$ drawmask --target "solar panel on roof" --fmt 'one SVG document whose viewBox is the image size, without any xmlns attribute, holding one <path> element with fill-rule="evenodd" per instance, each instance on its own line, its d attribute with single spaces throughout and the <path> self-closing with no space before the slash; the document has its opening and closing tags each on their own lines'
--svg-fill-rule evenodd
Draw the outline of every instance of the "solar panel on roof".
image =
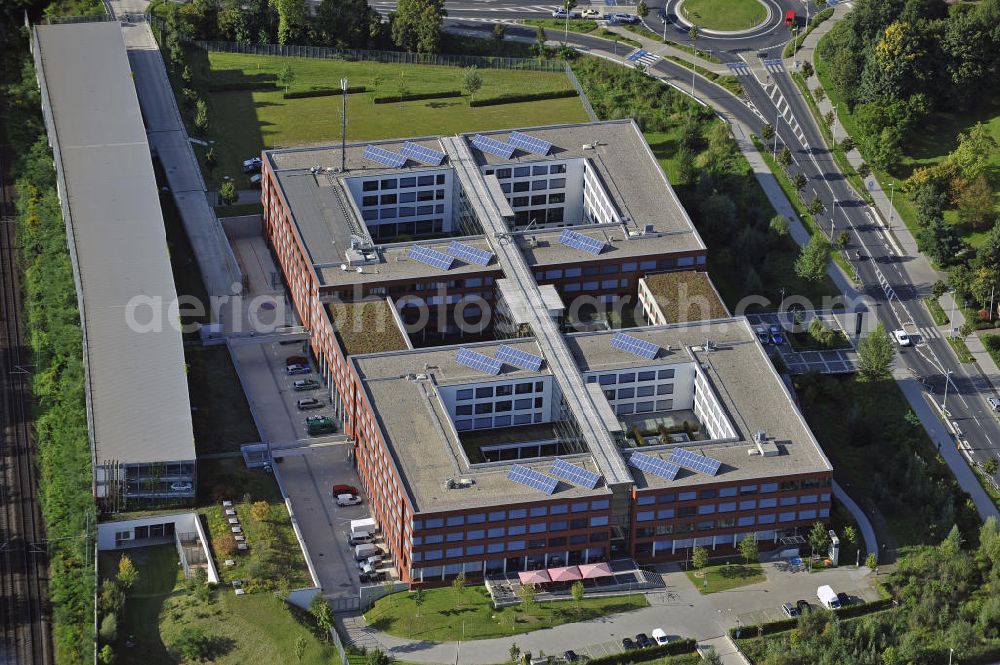
<svg viewBox="0 0 1000 665">
<path fill-rule="evenodd" d="M 445 153 L 417 144 L 408 141 L 404 143 L 400 153 L 404 156 L 428 165 L 435 166 L 439 166 L 445 157 Z"/>
<path fill-rule="evenodd" d="M 628 464 L 633 467 L 652 474 L 667 480 L 674 480 L 681 469 L 675 464 L 666 461 L 660 458 L 640 453 L 633 453 L 627 460 Z"/>
<path fill-rule="evenodd" d="M 367 145 L 362 156 L 368 160 L 373 161 L 388 167 L 395 168 L 402 167 L 406 161 L 406 157 L 400 154 L 372 145 Z"/>
<path fill-rule="evenodd" d="M 505 345 L 501 345 L 498 349 L 496 355 L 497 359 L 520 368 L 532 371 L 539 371 L 543 358 L 531 353 Z"/>
<path fill-rule="evenodd" d="M 690 470 L 712 476 L 716 475 L 721 465 L 720 461 L 706 456 L 694 453 L 688 450 L 680 449 L 675 449 L 671 457 L 671 462 Z"/>
<path fill-rule="evenodd" d="M 613 336 L 610 344 L 614 348 L 628 352 L 645 359 L 654 359 L 661 348 L 657 345 L 624 333 L 619 332 Z"/>
<path fill-rule="evenodd" d="M 434 267 L 444 270 L 449 270 L 453 264 L 454 258 L 451 256 L 430 248 L 421 246 L 412 246 L 408 253 L 408 257 Z"/>
<path fill-rule="evenodd" d="M 473 145 L 482 151 L 493 154 L 505 159 L 510 159 L 515 149 L 513 145 L 501 142 L 495 139 L 476 134 L 472 140 Z"/>
<path fill-rule="evenodd" d="M 552 494 L 558 484 L 558 479 L 547 476 L 534 470 L 518 464 L 514 464 L 509 471 L 507 478 L 511 480 L 548 494 Z"/>
<path fill-rule="evenodd" d="M 607 245 L 604 241 L 567 229 L 561 233 L 559 241 L 563 244 L 573 248 L 583 250 L 595 254 L 600 254 Z"/>
<path fill-rule="evenodd" d="M 457 241 L 452 241 L 447 250 L 449 254 L 466 262 L 482 266 L 486 266 L 490 263 L 494 256 L 492 252 L 467 245 Z"/>
<path fill-rule="evenodd" d="M 543 155 L 548 155 L 552 145 L 550 142 L 519 132 L 513 131 L 508 138 L 508 143 L 519 149 L 536 154 Z"/>
<path fill-rule="evenodd" d="M 556 459 L 550 471 L 551 474 L 570 483 L 590 489 L 594 489 L 600 479 L 600 474 L 593 472 L 560 459 Z"/>
<path fill-rule="evenodd" d="M 456 355 L 456 362 L 463 365 L 491 375 L 498 375 L 502 368 L 502 362 L 496 358 L 479 353 L 463 347 L 459 349 Z"/>
</svg>

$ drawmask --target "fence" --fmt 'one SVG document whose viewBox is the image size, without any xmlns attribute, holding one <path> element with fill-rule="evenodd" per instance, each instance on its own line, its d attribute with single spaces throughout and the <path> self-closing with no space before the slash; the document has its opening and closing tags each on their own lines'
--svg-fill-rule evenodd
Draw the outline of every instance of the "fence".
<svg viewBox="0 0 1000 665">
<path fill-rule="evenodd" d="M 422 53 L 332 48 L 328 47 L 297 45 L 262 45 L 227 42 L 199 41 L 195 40 L 190 43 L 206 51 L 320 59 L 332 59 L 359 62 L 377 62 L 393 64 L 414 64 L 459 67 L 475 66 L 480 68 L 562 72 L 564 68 L 564 63 L 560 60 L 461 55 L 428 54 Z"/>
</svg>

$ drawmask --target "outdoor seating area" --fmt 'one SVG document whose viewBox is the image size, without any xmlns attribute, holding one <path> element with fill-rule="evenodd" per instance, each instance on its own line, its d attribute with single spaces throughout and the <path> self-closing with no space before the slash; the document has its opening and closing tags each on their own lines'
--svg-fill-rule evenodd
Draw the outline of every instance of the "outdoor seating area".
<svg viewBox="0 0 1000 665">
<path fill-rule="evenodd" d="M 519 589 L 523 585 L 534 586 L 536 602 L 572 599 L 572 587 L 577 581 L 583 584 L 586 595 L 598 594 L 605 595 L 628 594 L 664 586 L 659 574 L 638 568 L 630 559 L 616 561 L 553 567 L 487 577 L 486 582 L 494 607 L 498 609 L 522 602 Z"/>
</svg>

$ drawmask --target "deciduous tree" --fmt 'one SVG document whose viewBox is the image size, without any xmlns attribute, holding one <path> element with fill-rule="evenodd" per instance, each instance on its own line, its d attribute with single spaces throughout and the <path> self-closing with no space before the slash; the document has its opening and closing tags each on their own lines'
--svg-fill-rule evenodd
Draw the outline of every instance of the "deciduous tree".
<svg viewBox="0 0 1000 665">
<path fill-rule="evenodd" d="M 830 244 L 821 234 L 816 233 L 811 238 L 808 244 L 802 248 L 794 266 L 796 275 L 808 281 L 819 282 L 825 277 L 830 253 Z"/>
<path fill-rule="evenodd" d="M 447 13 L 444 7 L 444 0 L 399 0 L 392 21 L 391 31 L 393 43 L 406 50 L 424 53 L 437 53 L 440 47 L 441 24 Z"/>
<path fill-rule="evenodd" d="M 483 84 L 483 78 L 476 66 L 471 66 L 465 70 L 463 81 L 463 87 L 470 97 L 470 101 L 474 100 L 474 96 L 481 88 Z"/>
<path fill-rule="evenodd" d="M 708 564 L 709 556 L 708 550 L 699 546 L 693 548 L 691 554 L 691 565 L 695 570 L 699 570 L 703 568 Z"/>
<path fill-rule="evenodd" d="M 739 551 L 745 562 L 748 565 L 757 559 L 759 553 L 758 546 L 756 542 L 756 534 L 752 534 L 743 538 L 739 543 Z"/>
<path fill-rule="evenodd" d="M 862 338 L 858 345 L 858 357 L 859 369 L 862 377 L 868 380 L 873 381 L 884 379 L 889 376 L 889 369 L 895 354 L 893 343 L 883 323 L 879 322 L 875 329 L 870 333 Z"/>
<path fill-rule="evenodd" d="M 278 43 L 282 45 L 299 43 L 306 27 L 309 11 L 305 0 L 269 0 L 272 7 L 278 12 Z"/>
</svg>

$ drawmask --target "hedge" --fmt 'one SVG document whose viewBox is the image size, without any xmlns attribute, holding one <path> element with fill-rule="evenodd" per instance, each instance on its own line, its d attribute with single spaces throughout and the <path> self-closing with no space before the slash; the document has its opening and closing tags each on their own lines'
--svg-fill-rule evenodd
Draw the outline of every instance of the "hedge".
<svg viewBox="0 0 1000 665">
<path fill-rule="evenodd" d="M 292 91 L 283 93 L 283 99 L 292 99 L 342 95 L 342 88 L 312 88 L 314 89 Z M 349 94 L 362 93 L 368 89 L 364 86 L 357 86 L 355 87 L 348 87 L 346 92 Z"/>
<path fill-rule="evenodd" d="M 589 665 L 621 665 L 625 663 L 637 663 L 655 660 L 661 657 L 695 652 L 697 641 L 690 638 L 671 642 L 664 645 L 658 645 L 643 649 L 638 649 L 619 654 L 615 654 L 593 658 L 587 661 Z"/>
<path fill-rule="evenodd" d="M 443 91 L 424 93 L 417 93 L 401 95 L 377 97 L 373 100 L 375 104 L 381 104 L 411 101 L 416 101 L 443 98 L 451 98 L 463 96 L 461 91 L 452 90 L 450 91 Z"/>
<path fill-rule="evenodd" d="M 536 101 L 562 98 L 575 97 L 579 93 L 574 89 L 567 89 L 554 91 L 535 93 L 517 93 L 470 101 L 470 106 L 475 107 L 516 103 Z"/>
<path fill-rule="evenodd" d="M 894 606 L 894 601 L 891 597 L 866 603 L 861 603 L 834 610 L 835 614 L 842 619 L 846 619 L 871 614 L 889 609 Z M 764 636 L 787 631 L 796 628 L 798 624 L 798 619 L 790 618 L 764 624 L 743 626 L 741 630 L 741 635 L 748 637 Z M 732 628 L 728 631 L 732 637 L 736 638 L 736 629 Z"/>
<path fill-rule="evenodd" d="M 247 91 L 270 91 L 278 89 L 277 83 L 264 81 L 241 81 L 237 82 L 213 83 L 208 84 L 208 92 L 214 92 Z"/>
</svg>

